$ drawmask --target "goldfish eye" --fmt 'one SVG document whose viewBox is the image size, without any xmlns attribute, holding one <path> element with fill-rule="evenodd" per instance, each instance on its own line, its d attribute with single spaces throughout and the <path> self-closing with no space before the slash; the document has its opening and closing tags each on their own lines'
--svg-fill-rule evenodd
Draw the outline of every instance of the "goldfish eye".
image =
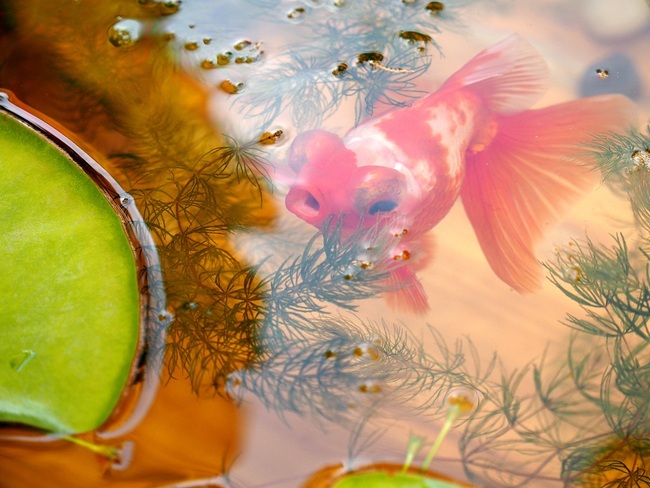
<svg viewBox="0 0 650 488">
<path fill-rule="evenodd" d="M 380 213 L 384 213 L 389 212 L 395 209 L 398 205 L 397 201 L 389 200 L 381 200 L 374 203 L 370 206 L 368 210 L 368 214 L 373 215 Z"/>
<path fill-rule="evenodd" d="M 379 166 L 361 166 L 355 173 L 349 182 L 353 193 L 353 199 L 352 203 L 355 211 L 361 215 L 368 215 L 373 216 L 390 212 L 398 208 L 406 193 L 406 184 L 404 175 L 391 168 Z"/>
</svg>

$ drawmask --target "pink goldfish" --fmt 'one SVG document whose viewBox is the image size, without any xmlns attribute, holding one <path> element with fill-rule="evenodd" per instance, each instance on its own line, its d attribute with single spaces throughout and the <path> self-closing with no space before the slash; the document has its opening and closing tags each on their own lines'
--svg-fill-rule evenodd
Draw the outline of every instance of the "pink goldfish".
<svg viewBox="0 0 650 488">
<path fill-rule="evenodd" d="M 591 97 L 536 110 L 527 110 L 547 90 L 547 67 L 537 52 L 519 37 L 513 36 L 481 52 L 447 80 L 438 90 L 407 107 L 395 109 L 361 123 L 343 137 L 321 130 L 306 132 L 297 136 L 289 151 L 288 165 L 297 174 L 285 201 L 288 210 L 320 229 L 330 216 L 342 216 L 344 228 L 349 230 L 385 224 L 387 233 L 400 236 L 394 250 L 394 259 L 411 257 L 413 263 L 424 262 L 419 256 L 430 252 L 423 235 L 443 219 L 460 196 L 484 254 L 496 275 L 518 292 L 534 290 L 541 282 L 541 268 L 532 250 L 545 228 L 594 183 L 595 173 L 568 157 L 593 133 L 624 129 L 631 125 L 634 111 L 630 101 L 618 95 Z M 416 313 L 428 310 L 426 294 L 411 265 L 403 263 L 391 271 L 391 280 L 394 284 L 393 301 Z"/>
</svg>

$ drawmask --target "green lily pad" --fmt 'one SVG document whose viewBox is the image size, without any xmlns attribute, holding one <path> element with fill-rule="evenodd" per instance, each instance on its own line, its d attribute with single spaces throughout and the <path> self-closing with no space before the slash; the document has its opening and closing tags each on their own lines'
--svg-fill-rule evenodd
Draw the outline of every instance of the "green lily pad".
<svg viewBox="0 0 650 488">
<path fill-rule="evenodd" d="M 372 472 L 370 473 L 364 473 L 352 474 L 342 479 L 335 484 L 333 488 L 460 488 L 460 485 L 447 481 L 428 478 L 423 475 L 419 475 L 408 473 L 389 474 L 380 472 Z"/>
<path fill-rule="evenodd" d="M 140 336 L 140 298 L 134 254 L 119 216 L 104 194 L 84 171 L 71 158 L 28 125 L 19 121 L 8 112 L 0 110 L 0 422 L 20 423 L 58 433 L 77 433 L 95 429 L 105 422 L 115 407 L 129 379 Z"/>
</svg>

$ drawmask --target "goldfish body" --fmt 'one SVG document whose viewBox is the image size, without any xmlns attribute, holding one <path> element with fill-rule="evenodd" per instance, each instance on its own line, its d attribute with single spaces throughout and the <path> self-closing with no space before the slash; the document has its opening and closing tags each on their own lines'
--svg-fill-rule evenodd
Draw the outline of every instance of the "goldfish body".
<svg viewBox="0 0 650 488">
<path fill-rule="evenodd" d="M 345 230 L 384 224 L 388 233 L 401 236 L 394 254 L 414 257 L 428 253 L 422 236 L 442 220 L 460 196 L 483 251 L 494 272 L 517 291 L 529 291 L 539 286 L 542 271 L 533 253 L 534 243 L 541 238 L 543 229 L 593 184 L 595 175 L 567 158 L 578 145 L 594 133 L 626 128 L 633 121 L 633 107 L 627 99 L 618 95 L 591 97 L 536 110 L 527 110 L 547 89 L 548 77 L 546 65 L 537 52 L 519 37 L 512 36 L 480 53 L 453 75 L 435 92 L 406 107 L 394 109 L 360 124 L 343 137 L 321 130 L 308 131 L 296 137 L 289 151 L 288 165 L 297 174 L 285 201 L 288 210 L 319 229 L 332 216 L 341 216 Z M 411 266 L 405 264 L 391 270 L 391 278 L 397 286 L 393 298 L 404 307 L 416 312 L 425 312 L 428 307 L 426 295 Z"/>
</svg>

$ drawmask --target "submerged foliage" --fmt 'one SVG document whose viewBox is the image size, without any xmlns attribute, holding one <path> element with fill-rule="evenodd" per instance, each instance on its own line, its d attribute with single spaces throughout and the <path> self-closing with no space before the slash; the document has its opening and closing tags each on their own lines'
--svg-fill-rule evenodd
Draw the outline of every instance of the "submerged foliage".
<svg viewBox="0 0 650 488">
<path fill-rule="evenodd" d="M 367 417 L 396 408 L 440 418 L 448 393 L 459 386 L 478 392 L 478 408 L 461 426 L 460 451 L 465 471 L 471 479 L 489 486 L 520 486 L 533 481 L 591 486 L 647 486 L 650 454 L 650 358 L 647 321 L 649 314 L 650 132 L 603 136 L 588 148 L 598 161 L 606 180 L 629 198 L 640 233 L 637 243 L 617 235 L 609 246 L 577 241 L 547 265 L 552 282 L 586 311 L 584 317 L 568 316 L 565 323 L 576 331 L 563 361 L 546 361 L 509 373 L 493 358 L 482 364 L 470 341 L 447 343 L 430 327 L 436 347 L 428 351 L 401 326 L 360 320 L 354 314 L 358 300 L 370 299 L 386 290 L 386 268 L 361 266 L 369 241 L 379 250 L 388 245 L 369 230 L 343 235 L 336 222 L 309 240 L 302 253 L 292 256 L 265 276 L 238 251 L 230 236 L 238 229 L 271 226 L 274 210 L 259 180 L 269 176 L 265 146 L 258 138 L 243 141 L 215 136 L 201 114 L 206 100 L 195 100 L 195 85 L 179 90 L 161 60 L 139 45 L 133 47 L 134 58 L 118 53 L 83 22 L 67 20 L 47 35 L 39 34 L 43 45 L 55 44 L 61 79 L 71 85 L 56 98 L 77 120 L 60 119 L 95 141 L 106 127 L 115 132 L 103 142 L 111 149 L 113 167 L 136 202 L 158 246 L 168 298 L 170 326 L 166 354 L 170 374 L 191 377 L 194 389 L 227 387 L 236 395 L 252 392 L 277 413 L 293 412 L 320 420 L 336 420 L 366 428 Z M 402 106 L 419 95 L 414 80 L 430 66 L 429 46 L 437 48 L 434 37 L 465 2 L 449 1 L 438 11 L 437 2 L 383 0 L 379 2 L 307 2 L 303 21 L 293 24 L 281 15 L 277 20 L 296 30 L 299 41 L 266 58 L 260 54 L 255 73 L 234 103 L 259 131 L 287 112 L 298 130 L 318 126 L 348 101 L 354 108 L 356 121 L 382 107 Z M 271 0 L 247 0 L 264 11 L 281 4 Z M 129 75 L 129 85 L 108 83 L 118 73 Z M 88 104 L 77 87 L 87 87 Z M 75 31 L 61 36 L 60 26 Z"/>
<path fill-rule="evenodd" d="M 567 315 L 566 325 L 575 330 L 565 360 L 532 366 L 535 394 L 517 393 L 522 384 L 523 373 L 505 378 L 489 393 L 478 411 L 466 425 L 461 442 L 461 450 L 466 470 L 473 479 L 496 486 L 521 486 L 533 481 L 559 479 L 554 465 L 561 464 L 559 478 L 565 485 L 603 487 L 650 487 L 650 339 L 648 325 L 650 314 L 650 256 L 647 251 L 650 232 L 650 195 L 647 183 L 650 172 L 647 155 L 650 144 L 650 135 L 633 132 L 627 135 L 613 134 L 601 137 L 588 149 L 598 162 L 606 181 L 628 197 L 639 229 L 637 249 L 631 249 L 623 235 L 614 235 L 611 246 L 574 241 L 558 252 L 555 261 L 546 264 L 551 282 L 585 310 L 583 316 Z M 516 451 L 525 453 L 524 463 L 512 453 Z"/>
<path fill-rule="evenodd" d="M 557 253 L 556 261 L 546 264 L 550 281 L 584 309 L 584 316 L 567 315 L 566 325 L 575 330 L 564 358 L 549 354 L 542 361 L 508 373 L 495 358 L 481 367 L 479 354 L 470 343 L 456 342 L 452 348 L 431 328 L 437 348 L 428 351 L 401 326 L 360 320 L 353 314 L 357 300 L 370 298 L 382 291 L 386 270 L 358 268 L 358 257 L 374 236 L 360 229 L 347 240 L 335 223 L 310 240 L 303 253 L 285 261 L 269 278 L 259 338 L 262 349 L 258 362 L 230 376 L 229 391 L 239 396 L 250 391 L 278 413 L 292 412 L 313 417 L 318 421 L 356 422 L 352 442 L 358 442 L 363 430 L 371 428 L 367 418 L 387 414 L 397 407 L 440 419 L 445 396 L 459 386 L 478 393 L 478 407 L 460 428 L 460 453 L 467 476 L 478 485 L 512 487 L 540 483 L 547 485 L 629 487 L 649 486 L 650 441 L 650 347 L 648 326 L 650 290 L 647 226 L 643 218 L 638 218 L 641 233 L 638 248 L 633 250 L 622 235 L 614 236 L 611 246 L 575 241 Z M 634 198 L 634 187 L 648 167 L 626 171 L 625 159 L 647 149 L 650 138 L 634 133 L 627 137 L 618 135 L 602 140 L 596 155 L 606 178 L 612 178 L 611 168 L 621 168 L 619 183 L 628 191 L 637 216 L 650 210 Z M 358 279 L 346 280 L 353 273 Z"/>
<path fill-rule="evenodd" d="M 228 236 L 236 229 L 252 223 L 251 219 L 256 215 L 261 218 L 255 225 L 264 224 L 270 203 L 265 201 L 265 211 L 261 208 L 264 191 L 258 178 L 267 176 L 265 153 L 258 140 L 241 143 L 224 136 L 223 145 L 211 150 L 197 161 L 179 159 L 174 165 L 156 165 L 148 158 L 148 171 L 143 171 L 131 181 L 131 195 L 138 201 L 145 221 L 155 237 L 158 246 L 170 308 L 175 318 L 169 329 L 166 351 L 169 370 L 172 375 L 178 372 L 191 378 L 194 389 L 199 390 L 210 384 L 217 388 L 223 385 L 228 374 L 251 360 L 256 353 L 256 337 L 264 293 L 263 286 L 254 269 L 240 264 L 241 257 L 232 250 Z M 120 155 L 113 159 L 124 168 L 134 160 L 131 155 Z"/>
<path fill-rule="evenodd" d="M 451 349 L 435 330 L 430 329 L 437 345 L 437 351 L 427 351 L 401 327 L 362 321 L 350 313 L 355 311 L 357 300 L 375 298 L 386 289 L 387 268 L 380 265 L 364 266 L 359 256 L 367 256 L 369 248 L 377 256 L 384 256 L 386 243 L 379 238 L 376 229 L 360 229 L 344 238 L 340 223 L 334 222 L 312 238 L 301 255 L 286 261 L 267 278 L 268 292 L 265 296 L 264 319 L 259 332 L 261 354 L 257 363 L 232 375 L 230 379 L 230 392 L 239 396 L 248 391 L 254 393 L 269 407 L 282 414 L 287 411 L 309 416 L 318 421 L 357 418 L 378 407 L 405 405 L 433 416 L 445 407 L 443 400 L 449 391 L 462 386 L 479 391 L 482 379 L 469 371 L 476 366 L 478 354 L 471 343 L 464 345 L 459 341 Z M 488 376 L 495 363 L 484 368 Z M 467 362 L 467 351 L 474 361 Z"/>
<path fill-rule="evenodd" d="M 386 108 L 406 105 L 427 93 L 416 87 L 415 80 L 427 71 L 431 62 L 429 47 L 439 50 L 434 38 L 445 25 L 453 25 L 462 8 L 471 0 L 444 2 L 396 2 L 390 1 L 368 2 L 334 2 L 327 6 L 322 2 L 315 2 L 309 7 L 301 7 L 299 16 L 293 15 L 294 22 L 286 26 L 287 45 L 259 68 L 251 79 L 247 89 L 237 101 L 237 106 L 247 117 L 264 127 L 286 111 L 298 131 L 319 127 L 344 104 L 354 109 L 356 124 L 382 106 Z M 276 21 L 284 23 L 293 16 L 275 8 Z M 266 9 L 272 2 L 251 2 Z M 432 4 L 440 5 L 433 9 Z"/>
</svg>

